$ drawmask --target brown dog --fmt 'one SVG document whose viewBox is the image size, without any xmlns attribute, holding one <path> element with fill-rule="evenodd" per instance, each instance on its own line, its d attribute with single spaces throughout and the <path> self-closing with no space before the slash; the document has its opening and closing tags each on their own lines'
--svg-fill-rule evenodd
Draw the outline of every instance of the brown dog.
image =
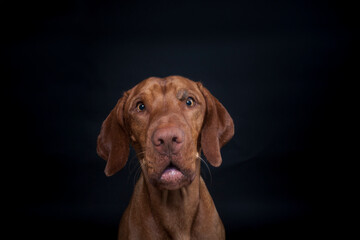
<svg viewBox="0 0 360 240">
<path fill-rule="evenodd" d="M 107 161 L 105 172 L 106 176 L 111 176 L 124 167 L 128 157 L 130 144 L 134 147 L 140 162 L 142 173 L 135 187 L 130 203 L 125 212 L 120 223 L 118 239 L 225 239 L 225 231 L 212 199 L 200 174 L 200 156 L 201 148 L 208 162 L 217 167 L 222 163 L 220 148 L 231 139 L 234 133 L 234 127 L 232 119 L 220 102 L 200 83 L 196 83 L 186 78 L 178 76 L 171 76 L 164 78 L 149 78 L 143 81 L 125 93 L 103 123 L 98 139 L 97 151 L 100 156 Z"/>
</svg>

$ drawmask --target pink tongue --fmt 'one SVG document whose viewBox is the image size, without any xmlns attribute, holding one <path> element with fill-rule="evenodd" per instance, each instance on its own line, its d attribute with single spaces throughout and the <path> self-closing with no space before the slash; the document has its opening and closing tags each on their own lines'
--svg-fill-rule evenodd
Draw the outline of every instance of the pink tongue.
<svg viewBox="0 0 360 240">
<path fill-rule="evenodd" d="M 180 171 L 174 168 L 170 168 L 165 170 L 161 177 L 161 180 L 168 182 L 175 182 L 179 180 L 180 180 L 183 175 Z"/>
</svg>

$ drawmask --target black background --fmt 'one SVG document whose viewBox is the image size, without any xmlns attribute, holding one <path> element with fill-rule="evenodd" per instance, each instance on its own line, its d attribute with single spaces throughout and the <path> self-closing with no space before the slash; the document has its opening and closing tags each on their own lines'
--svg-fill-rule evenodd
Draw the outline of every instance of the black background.
<svg viewBox="0 0 360 240">
<path fill-rule="evenodd" d="M 137 161 L 132 152 L 126 167 L 119 173 L 109 178 L 104 175 L 105 162 L 96 155 L 96 140 L 101 124 L 124 91 L 150 76 L 182 75 L 196 81 L 201 81 L 225 106 L 234 120 L 236 131 L 234 138 L 222 149 L 223 163 L 219 168 L 210 167 L 211 174 L 204 168 L 202 172 L 226 229 L 228 239 L 249 239 L 259 237 L 281 237 L 293 239 L 299 236 L 322 236 L 336 233 L 345 219 L 341 217 L 340 192 L 340 143 L 345 140 L 341 135 L 347 124 L 343 101 L 345 80 L 351 79 L 351 54 L 354 41 L 353 32 L 355 7 L 344 3 L 325 1 L 169 1 L 155 2 L 125 1 L 76 1 L 24 1 L 3 4 L 2 25 L 3 40 L 2 49 L 5 89 L 3 104 L 5 112 L 3 130 L 4 172 L 9 214 L 6 218 L 16 229 L 11 231 L 15 238 L 30 236 L 39 239 L 116 239 L 118 222 L 129 201 L 137 174 Z"/>
</svg>

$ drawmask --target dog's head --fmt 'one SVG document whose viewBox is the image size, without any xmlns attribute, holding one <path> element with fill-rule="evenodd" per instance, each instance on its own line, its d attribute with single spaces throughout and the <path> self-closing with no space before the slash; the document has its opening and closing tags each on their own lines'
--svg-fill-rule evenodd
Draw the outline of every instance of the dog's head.
<svg viewBox="0 0 360 240">
<path fill-rule="evenodd" d="M 124 167 L 128 158 L 130 142 L 137 153 L 144 176 L 156 187 L 170 190 L 177 189 L 191 183 L 199 171 L 200 165 L 200 151 L 202 150 L 207 160 L 214 166 L 219 166 L 222 161 L 220 153 L 220 148 L 231 139 L 234 133 L 234 127 L 232 119 L 221 103 L 201 84 L 179 76 L 171 76 L 166 78 L 149 78 L 143 81 L 130 90 L 125 92 L 102 125 L 97 144 L 97 151 L 100 156 L 107 161 L 105 172 L 106 176 L 111 176 Z"/>
</svg>

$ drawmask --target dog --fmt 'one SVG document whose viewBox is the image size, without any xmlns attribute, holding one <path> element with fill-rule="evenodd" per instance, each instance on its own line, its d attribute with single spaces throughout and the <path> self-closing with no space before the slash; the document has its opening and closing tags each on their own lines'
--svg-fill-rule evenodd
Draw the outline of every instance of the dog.
<svg viewBox="0 0 360 240">
<path fill-rule="evenodd" d="M 139 160 L 142 172 L 135 186 L 130 202 L 121 219 L 119 227 L 118 239 L 207 239 L 225 239 L 225 230 L 212 199 L 200 174 L 201 150 L 211 165 L 217 167 L 221 165 L 222 161 L 220 150 L 234 135 L 234 126 L 232 118 L 224 107 L 202 84 L 180 76 L 170 76 L 163 78 L 153 77 L 146 79 L 124 93 L 103 123 L 97 141 L 97 152 L 100 157 L 106 160 L 105 175 L 111 176 L 123 168 L 127 161 L 130 145 L 133 146 Z"/>
</svg>

